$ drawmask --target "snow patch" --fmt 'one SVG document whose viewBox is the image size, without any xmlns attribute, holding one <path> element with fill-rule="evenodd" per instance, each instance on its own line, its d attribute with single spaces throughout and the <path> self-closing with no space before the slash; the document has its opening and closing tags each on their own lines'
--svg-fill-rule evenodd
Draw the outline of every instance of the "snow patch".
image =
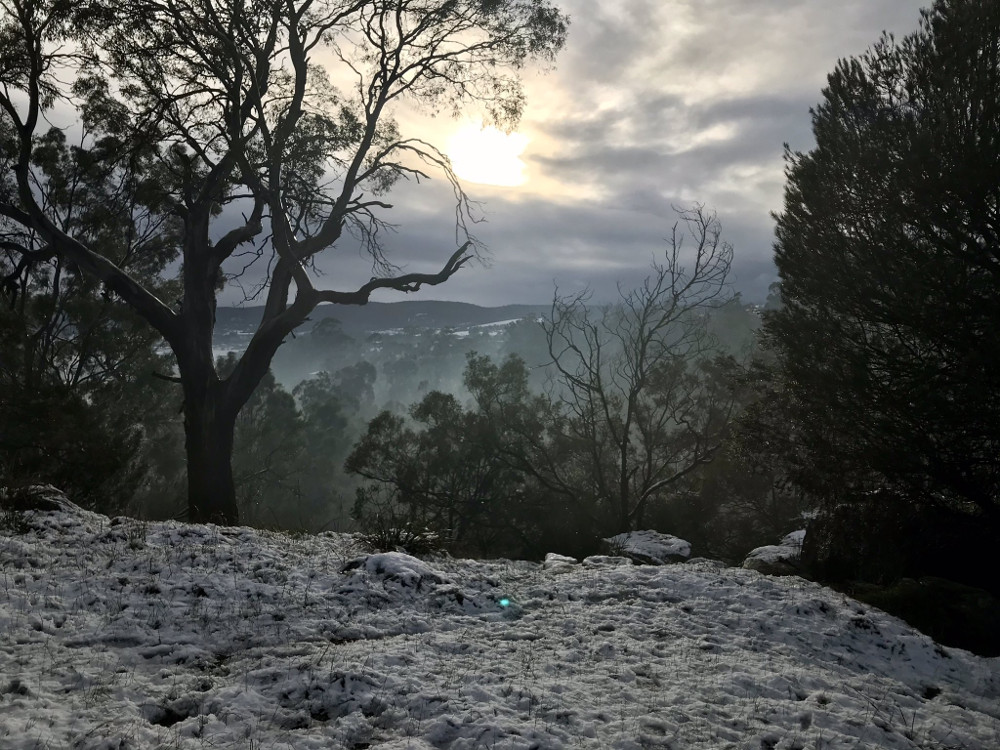
<svg viewBox="0 0 1000 750">
<path fill-rule="evenodd" d="M 569 571 L 579 564 L 579 561 L 575 558 L 554 553 L 549 553 L 544 557 L 543 569 L 556 573 Z"/>
<path fill-rule="evenodd" d="M 362 569 L 371 575 L 379 576 L 387 581 L 397 582 L 404 586 L 408 586 L 420 589 L 425 583 L 432 584 L 440 584 L 448 582 L 445 576 L 432 568 L 426 563 L 419 559 L 401 552 L 389 552 L 385 553 L 374 554 L 352 560 L 344 566 L 344 571 Z"/>
</svg>

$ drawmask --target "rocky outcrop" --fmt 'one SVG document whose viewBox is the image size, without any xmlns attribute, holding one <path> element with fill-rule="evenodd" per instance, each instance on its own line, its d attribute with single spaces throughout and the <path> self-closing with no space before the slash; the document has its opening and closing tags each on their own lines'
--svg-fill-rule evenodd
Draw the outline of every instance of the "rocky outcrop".
<svg viewBox="0 0 1000 750">
<path fill-rule="evenodd" d="M 806 535 L 805 530 L 797 530 L 787 535 L 776 545 L 769 545 L 756 548 L 752 550 L 742 564 L 743 568 L 753 570 L 769 575 L 796 575 L 800 573 L 803 542 Z"/>
<path fill-rule="evenodd" d="M 543 569 L 555 573 L 566 572 L 576 567 L 580 562 L 575 558 L 555 553 L 549 553 L 544 557 Z"/>
<path fill-rule="evenodd" d="M 661 565 L 686 561 L 691 555 L 691 546 L 689 542 L 674 536 L 650 530 L 643 530 L 620 534 L 603 540 L 606 551 L 612 555 L 625 557 L 638 564 Z"/>
</svg>

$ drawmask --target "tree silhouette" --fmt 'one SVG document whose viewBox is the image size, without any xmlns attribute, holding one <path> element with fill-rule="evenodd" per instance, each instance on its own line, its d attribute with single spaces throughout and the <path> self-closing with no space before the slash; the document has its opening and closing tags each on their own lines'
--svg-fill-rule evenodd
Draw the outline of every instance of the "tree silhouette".
<svg viewBox="0 0 1000 750">
<path fill-rule="evenodd" d="M 613 527 L 623 532 L 641 527 L 652 499 L 714 457 L 736 409 L 736 397 L 728 390 L 721 350 L 709 334 L 707 325 L 710 308 L 725 301 L 733 248 L 721 238 L 721 227 L 714 216 L 697 207 L 680 212 L 662 262 L 655 262 L 645 282 L 634 290 L 620 289 L 620 302 L 602 307 L 590 305 L 588 292 L 554 299 L 549 320 L 544 325 L 557 385 L 556 400 L 566 418 L 561 430 L 577 465 L 554 476 L 557 484 L 578 497 L 589 496 L 614 517 Z"/>
<path fill-rule="evenodd" d="M 378 288 L 407 292 L 446 281 L 468 262 L 476 250 L 465 229 L 469 205 L 443 154 L 426 142 L 404 136 L 391 113 L 401 101 L 452 114 L 472 104 L 501 127 L 516 124 L 524 102 L 516 71 L 530 59 L 550 60 L 565 40 L 566 18 L 546 0 L 86 0 L 1 0 L 0 7 L 0 133 L 4 173 L 0 202 L 8 250 L 30 261 L 55 254 L 103 284 L 105 293 L 133 309 L 161 335 L 176 356 L 177 380 L 183 389 L 190 520 L 234 523 L 238 518 L 231 465 L 234 420 L 263 377 L 280 343 L 321 303 L 364 304 Z M 173 218 L 180 223 L 181 292 L 178 300 L 161 299 L 124 261 L 147 253 L 146 240 L 138 236 L 120 251 L 61 216 L 50 198 L 54 182 L 38 167 L 36 158 L 48 119 L 65 119 L 67 112 L 86 149 L 102 144 L 100 163 L 120 192 L 130 194 L 132 218 L 141 223 Z M 388 191 L 401 179 L 423 179 L 433 169 L 443 172 L 455 189 L 459 229 L 468 238 L 435 273 L 398 273 L 379 244 Z M 217 294 L 235 280 L 222 269 L 227 261 L 247 264 L 260 258 L 267 267 L 263 317 L 247 348 L 228 377 L 217 373 L 212 347 Z M 358 236 L 373 259 L 375 276 L 353 290 L 322 288 L 312 270 L 315 256 L 333 246 L 347 232 Z M 130 168 L 142 154 L 141 170 Z"/>
<path fill-rule="evenodd" d="M 996 448 L 1000 435 L 1000 350 L 994 340 L 1000 317 L 1000 5 L 982 0 L 940 0 L 923 15 L 920 29 L 900 43 L 886 36 L 863 56 L 839 62 L 812 117 L 817 147 L 808 153 L 789 153 L 784 210 L 778 217 L 776 253 L 782 305 L 767 315 L 767 326 L 782 377 L 778 391 L 788 400 L 787 424 L 794 441 L 791 472 L 799 486 L 834 502 L 884 487 L 923 502 L 957 503 L 997 519 L 1000 469 Z"/>
</svg>

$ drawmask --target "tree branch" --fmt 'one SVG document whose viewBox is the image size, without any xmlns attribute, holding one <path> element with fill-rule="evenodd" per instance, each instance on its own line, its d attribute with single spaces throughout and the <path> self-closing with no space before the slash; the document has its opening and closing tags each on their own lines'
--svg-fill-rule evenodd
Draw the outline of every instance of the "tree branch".
<svg viewBox="0 0 1000 750">
<path fill-rule="evenodd" d="M 154 378 L 175 384 L 182 384 L 183 382 L 180 377 L 170 376 L 154 371 L 151 374 Z"/>
<path fill-rule="evenodd" d="M 365 305 L 369 300 L 371 293 L 378 289 L 391 289 L 407 293 L 417 291 L 424 285 L 434 286 L 445 282 L 474 256 L 468 252 L 473 242 L 467 241 L 453 253 L 441 270 L 435 274 L 408 274 L 396 277 L 373 278 L 354 292 L 346 292 L 329 290 L 314 292 L 317 302 L 328 302 L 340 304 Z"/>
</svg>

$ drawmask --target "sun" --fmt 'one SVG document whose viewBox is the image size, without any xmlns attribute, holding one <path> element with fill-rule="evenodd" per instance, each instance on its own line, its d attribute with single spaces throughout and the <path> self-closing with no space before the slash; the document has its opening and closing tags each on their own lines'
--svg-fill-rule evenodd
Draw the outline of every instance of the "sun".
<svg viewBox="0 0 1000 750">
<path fill-rule="evenodd" d="M 475 125 L 466 125 L 451 137 L 445 150 L 451 160 L 453 169 L 459 178 L 474 183 L 511 187 L 522 185 L 527 179 L 525 172 L 526 166 L 520 157 L 529 142 L 527 137 L 518 133 L 507 134 L 493 127 L 482 128 Z"/>
</svg>

